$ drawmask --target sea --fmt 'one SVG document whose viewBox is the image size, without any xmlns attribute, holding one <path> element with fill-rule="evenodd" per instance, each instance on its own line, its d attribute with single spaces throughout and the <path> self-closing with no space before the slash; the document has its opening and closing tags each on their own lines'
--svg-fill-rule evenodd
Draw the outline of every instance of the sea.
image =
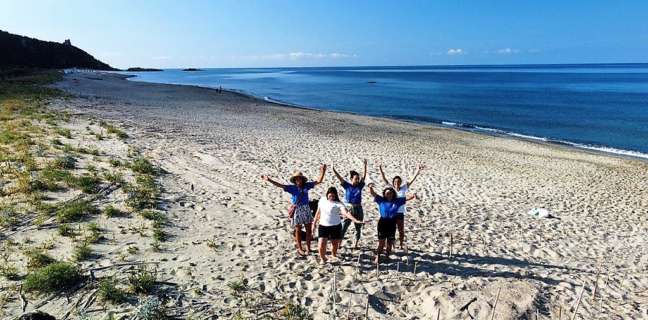
<svg viewBox="0 0 648 320">
<path fill-rule="evenodd" d="M 133 81 L 194 85 L 235 91 L 285 105 L 389 118 L 420 123 L 428 123 L 466 130 L 547 142 L 641 158 L 648 159 L 648 64 L 627 64 L 496 65 L 430 66 L 331 67 L 281 68 L 210 68 L 197 71 L 184 71 L 180 69 L 168 69 L 158 72 L 127 72 Z"/>
</svg>

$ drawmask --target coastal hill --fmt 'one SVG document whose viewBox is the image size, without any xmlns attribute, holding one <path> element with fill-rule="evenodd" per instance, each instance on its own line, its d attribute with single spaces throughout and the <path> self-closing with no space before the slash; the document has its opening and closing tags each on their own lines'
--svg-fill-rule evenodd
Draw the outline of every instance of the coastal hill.
<svg viewBox="0 0 648 320">
<path fill-rule="evenodd" d="M 162 71 L 164 70 L 153 68 L 133 67 L 131 67 L 126 70 L 126 71 L 137 72 L 155 72 Z"/>
<path fill-rule="evenodd" d="M 45 41 L 9 33 L 5 31 L 0 30 L 0 68 L 13 68 L 17 67 L 36 68 L 49 68 L 53 69 L 70 68 L 84 68 L 100 70 L 116 70 L 109 65 L 98 60 L 83 50 L 74 46 L 69 39 L 62 43 Z"/>
</svg>

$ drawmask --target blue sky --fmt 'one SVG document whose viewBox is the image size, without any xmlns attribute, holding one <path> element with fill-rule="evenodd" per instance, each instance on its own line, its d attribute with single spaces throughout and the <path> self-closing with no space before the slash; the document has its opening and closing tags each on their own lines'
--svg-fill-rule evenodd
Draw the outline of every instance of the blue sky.
<svg viewBox="0 0 648 320">
<path fill-rule="evenodd" d="M 158 67 L 246 67 L 388 65 L 489 64 L 609 62 L 648 62 L 648 1 L 386 1 L 163 1 L 79 1 L 75 0 L 55 1 L 3 0 L 0 10 L 0 29 L 45 40 L 60 41 L 70 38 L 72 43 L 111 65 L 122 68 L 133 66 Z"/>
</svg>

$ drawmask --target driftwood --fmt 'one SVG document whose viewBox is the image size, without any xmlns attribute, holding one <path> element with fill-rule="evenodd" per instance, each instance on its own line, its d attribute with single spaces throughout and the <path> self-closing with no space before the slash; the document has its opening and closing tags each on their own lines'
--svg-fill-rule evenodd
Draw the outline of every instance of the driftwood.
<svg viewBox="0 0 648 320">
<path fill-rule="evenodd" d="M 23 313 L 25 312 L 28 304 L 28 300 L 27 302 L 25 295 L 24 297 L 23 291 L 22 284 L 19 286 L 19 290 L 18 294 L 21 302 L 21 309 Z"/>
<path fill-rule="evenodd" d="M 574 311 L 572 315 L 571 320 L 575 320 L 577 315 L 578 309 L 582 299 L 583 294 L 585 290 L 585 286 L 583 286 L 579 295 L 577 299 L 577 300 Z"/>
</svg>

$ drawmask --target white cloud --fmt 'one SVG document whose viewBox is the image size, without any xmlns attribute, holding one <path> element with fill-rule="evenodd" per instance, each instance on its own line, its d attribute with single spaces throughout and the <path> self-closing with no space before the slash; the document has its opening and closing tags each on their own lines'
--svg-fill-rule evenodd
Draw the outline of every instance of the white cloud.
<svg viewBox="0 0 648 320">
<path fill-rule="evenodd" d="M 501 48 L 503 49 L 499 49 L 495 52 L 498 54 L 516 54 L 520 52 L 521 51 L 517 49 L 507 48 Z"/>
<path fill-rule="evenodd" d="M 341 59 L 354 58 L 358 56 L 355 54 L 349 54 L 336 52 L 328 53 L 316 53 L 297 51 L 298 52 L 280 53 L 275 53 L 271 54 L 259 55 L 243 56 L 242 58 L 253 60 L 290 60 L 294 61 L 298 60 L 319 59 Z"/>
<path fill-rule="evenodd" d="M 452 48 L 447 50 L 447 55 L 452 55 L 450 56 L 457 55 L 463 55 L 467 53 L 467 52 L 460 48 Z"/>
</svg>

